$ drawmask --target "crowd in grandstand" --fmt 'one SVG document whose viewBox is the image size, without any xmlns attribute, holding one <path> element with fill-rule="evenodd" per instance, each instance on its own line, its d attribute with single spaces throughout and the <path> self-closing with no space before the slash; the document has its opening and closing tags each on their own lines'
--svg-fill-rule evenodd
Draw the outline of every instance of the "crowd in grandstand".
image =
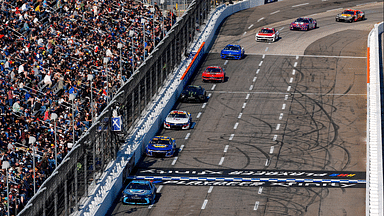
<svg viewBox="0 0 384 216">
<path fill-rule="evenodd" d="M 16 1 L 4 0 L 0 2 L 0 63 L 0 162 L 9 161 L 8 176 L 9 185 L 7 194 L 7 181 L 6 170 L 2 169 L 0 175 L 0 215 L 6 215 L 8 199 L 11 216 L 14 215 L 22 209 L 33 195 L 33 155 L 35 155 L 36 191 L 55 168 L 55 137 L 54 122 L 58 123 L 56 132 L 58 159 L 58 164 L 73 146 L 72 117 L 74 120 L 74 135 L 76 139 L 92 125 L 92 108 L 95 116 L 105 108 L 109 99 L 132 73 L 144 60 L 169 30 L 177 17 L 171 12 L 161 11 L 157 5 L 144 5 L 140 2 L 131 0 L 114 1 L 110 0 L 59 0 L 51 2 L 44 0 L 20 0 Z M 55 121 L 51 120 L 51 113 L 55 113 L 59 116 Z M 68 100 L 71 93 L 77 97 L 72 101 Z M 36 155 L 32 151 L 32 144 L 36 147 Z M 91 84 L 94 102 L 91 103 Z M 30 143 L 32 136 L 36 138 L 36 142 Z M 92 85 L 87 75 L 92 75 Z M 108 63 L 104 63 L 104 58 L 108 58 Z M 119 68 L 123 62 L 123 71 Z"/>
</svg>

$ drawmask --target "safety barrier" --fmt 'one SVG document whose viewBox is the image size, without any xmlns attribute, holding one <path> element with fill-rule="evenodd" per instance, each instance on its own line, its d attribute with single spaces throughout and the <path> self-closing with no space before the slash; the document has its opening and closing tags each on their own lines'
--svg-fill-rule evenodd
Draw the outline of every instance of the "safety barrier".
<svg viewBox="0 0 384 216">
<path fill-rule="evenodd" d="M 382 59 L 382 46 L 380 41 L 380 37 L 383 33 L 383 22 L 375 24 L 368 37 L 367 52 L 367 167 L 366 213 L 367 216 L 380 216 L 384 215 L 383 182 L 383 163 L 382 132 L 381 109 L 382 104 L 381 99 L 381 85 L 383 82 L 381 77 L 379 76 L 383 74 Z"/>
<path fill-rule="evenodd" d="M 207 23 L 197 40 L 192 47 L 190 54 L 195 57 L 184 59 L 180 65 L 168 78 L 162 89 L 158 92 L 157 96 L 147 110 L 146 114 L 136 124 L 138 129 L 130 135 L 127 142 L 131 144 L 124 147 L 119 152 L 116 160 L 111 163 L 107 171 L 108 175 L 102 176 L 102 180 L 95 190 L 96 191 L 90 198 L 81 210 L 75 215 L 104 215 L 107 211 L 123 186 L 124 179 L 127 178 L 131 170 L 137 163 L 140 159 L 145 149 L 145 145 L 158 131 L 162 126 L 163 121 L 176 102 L 180 94 L 197 67 L 212 44 L 215 32 L 224 19 L 232 14 L 245 9 L 262 5 L 264 4 L 264 0 L 246 0 L 232 5 L 222 5 L 216 8 L 210 15 Z M 188 73 L 184 73 L 188 68 Z"/>
</svg>

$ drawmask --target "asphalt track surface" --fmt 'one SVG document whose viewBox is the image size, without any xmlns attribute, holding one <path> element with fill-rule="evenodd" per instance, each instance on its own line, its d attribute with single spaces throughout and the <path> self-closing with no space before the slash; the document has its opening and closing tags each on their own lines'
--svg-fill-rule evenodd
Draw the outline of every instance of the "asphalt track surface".
<svg viewBox="0 0 384 216">
<path fill-rule="evenodd" d="M 176 138 L 179 151 L 173 158 L 144 158 L 134 176 L 188 176 L 231 177 L 251 177 L 307 179 L 365 179 L 366 163 L 366 100 L 367 80 L 366 67 L 367 37 L 374 24 L 383 20 L 383 2 L 360 1 L 306 0 L 286 0 L 235 13 L 224 21 L 211 50 L 191 83 L 202 86 L 211 94 L 206 104 L 182 103 L 176 104 L 174 108 L 191 112 L 195 126 L 189 130 L 161 130 L 159 134 Z M 219 182 L 195 181 L 163 181 L 157 185 L 158 191 L 155 204 L 147 206 L 123 205 L 119 196 L 107 215 L 293 215 L 365 215 L 365 184 L 300 183 L 274 182 L 257 182 L 243 185 Z M 364 10 L 368 19 L 353 23 L 335 23 L 335 16 L 341 8 L 354 8 Z M 226 70 L 226 81 L 222 83 L 202 83 L 201 74 L 205 67 L 214 65 L 221 66 Z M 246 56 L 241 60 L 221 60 L 219 52 L 227 43 L 240 44 L 245 48 Z M 289 24 L 300 15 L 315 18 L 319 24 L 319 28 L 305 32 L 289 30 Z M 254 35 L 262 27 L 274 27 L 280 31 L 281 39 L 274 43 L 255 42 Z"/>
</svg>

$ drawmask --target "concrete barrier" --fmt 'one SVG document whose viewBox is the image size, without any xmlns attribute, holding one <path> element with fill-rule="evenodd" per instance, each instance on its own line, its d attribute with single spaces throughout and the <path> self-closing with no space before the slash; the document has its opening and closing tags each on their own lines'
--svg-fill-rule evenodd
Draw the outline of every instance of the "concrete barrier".
<svg viewBox="0 0 384 216">
<path fill-rule="evenodd" d="M 383 32 L 383 21 L 379 24 L 376 24 L 369 34 L 367 48 L 367 167 L 366 213 L 367 216 L 380 216 L 384 215 L 383 182 L 383 167 L 382 130 L 381 109 L 381 90 L 380 85 L 382 82 L 379 75 L 383 73 L 380 62 L 382 58 L 380 50 L 383 47 L 379 45 L 380 36 Z"/>
</svg>

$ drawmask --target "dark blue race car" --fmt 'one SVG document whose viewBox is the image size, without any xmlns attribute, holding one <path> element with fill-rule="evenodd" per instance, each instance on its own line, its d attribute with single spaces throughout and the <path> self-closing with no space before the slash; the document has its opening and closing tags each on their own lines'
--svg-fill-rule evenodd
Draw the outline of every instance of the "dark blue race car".
<svg viewBox="0 0 384 216">
<path fill-rule="evenodd" d="M 236 45 L 228 44 L 221 52 L 221 58 L 224 59 L 239 59 L 243 58 L 244 54 L 244 47 L 243 49 L 240 45 Z"/>
<path fill-rule="evenodd" d="M 176 143 L 175 139 L 169 137 L 161 136 L 155 136 L 149 143 L 146 147 L 146 152 L 147 156 L 152 156 L 167 157 L 171 157 L 174 155 L 176 148 Z"/>
<path fill-rule="evenodd" d="M 151 204 L 154 202 L 156 195 L 156 188 L 152 183 L 152 182 L 145 180 L 132 180 L 123 191 L 123 195 L 122 202 L 125 204 Z"/>
</svg>

